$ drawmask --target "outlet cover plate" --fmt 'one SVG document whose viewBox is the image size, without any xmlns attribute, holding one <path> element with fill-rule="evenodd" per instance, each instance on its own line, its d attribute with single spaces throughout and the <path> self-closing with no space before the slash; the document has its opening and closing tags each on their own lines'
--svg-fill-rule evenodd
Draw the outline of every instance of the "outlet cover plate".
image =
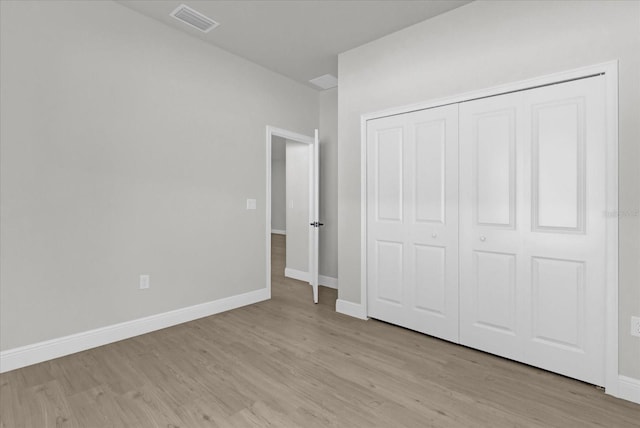
<svg viewBox="0 0 640 428">
<path fill-rule="evenodd" d="M 148 289 L 150 286 L 150 276 L 148 275 L 140 275 L 139 280 L 139 289 Z"/>
<path fill-rule="evenodd" d="M 640 317 L 636 316 L 632 316 L 631 319 L 631 335 L 633 336 L 640 337 Z"/>
</svg>

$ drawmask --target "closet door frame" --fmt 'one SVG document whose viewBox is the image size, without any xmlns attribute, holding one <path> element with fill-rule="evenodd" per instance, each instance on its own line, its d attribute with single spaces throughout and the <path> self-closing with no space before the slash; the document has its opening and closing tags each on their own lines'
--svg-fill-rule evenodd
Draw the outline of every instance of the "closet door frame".
<svg viewBox="0 0 640 428">
<path fill-rule="evenodd" d="M 361 115 L 361 244 L 360 252 L 361 262 L 361 283 L 359 312 L 366 318 L 368 313 L 367 306 L 367 211 L 368 207 L 367 194 L 367 121 L 384 117 L 452 104 L 565 82 L 598 75 L 603 75 L 605 79 L 605 121 L 607 154 L 606 167 L 606 209 L 602 215 L 606 215 L 606 281 L 605 374 L 605 393 L 619 397 L 624 393 L 619 388 L 618 356 L 618 217 L 612 213 L 618 213 L 618 61 L 612 61 L 534 78 L 452 96 L 365 114 Z"/>
</svg>

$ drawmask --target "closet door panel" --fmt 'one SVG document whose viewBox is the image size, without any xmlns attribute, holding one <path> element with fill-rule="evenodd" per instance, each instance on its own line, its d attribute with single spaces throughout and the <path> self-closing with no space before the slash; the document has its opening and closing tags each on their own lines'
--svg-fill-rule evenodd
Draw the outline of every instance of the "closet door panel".
<svg viewBox="0 0 640 428">
<path fill-rule="evenodd" d="M 457 230 L 458 226 L 457 205 L 458 160 L 457 141 L 457 106 L 453 105 L 368 121 L 367 129 L 367 232 L 367 252 L 368 316 L 389 322 L 452 341 L 458 342 L 458 275 Z"/>
<path fill-rule="evenodd" d="M 406 242 L 411 250 L 408 256 L 406 284 L 407 290 L 405 303 L 408 327 L 437 337 L 458 342 L 458 266 L 457 239 L 458 213 L 457 200 L 458 164 L 457 106 L 453 105 L 406 114 L 408 136 L 407 153 L 407 227 Z"/>
<path fill-rule="evenodd" d="M 605 219 L 606 153 L 604 127 L 604 86 L 600 76 L 463 103 L 460 108 L 460 256 L 460 343 L 599 385 L 604 384 L 605 314 Z"/>
<path fill-rule="evenodd" d="M 367 255 L 368 307 L 369 315 L 386 321 L 397 320 L 398 325 L 404 325 L 404 283 L 406 256 L 404 237 L 406 229 L 405 208 L 405 185 L 404 181 L 405 169 L 404 155 L 406 143 L 406 131 L 404 117 L 391 117 L 378 120 L 368 125 L 367 156 L 368 160 L 367 191 L 368 208 L 367 213 L 368 230 Z"/>
<path fill-rule="evenodd" d="M 522 294 L 519 278 L 522 274 L 521 245 L 521 220 L 523 207 L 517 193 L 522 186 L 522 155 L 518 147 L 520 136 L 518 126 L 522 118 L 521 94 L 517 93 L 460 104 L 460 250 L 460 343 L 514 359 L 520 359 L 523 326 L 518 316 L 518 300 Z"/>
<path fill-rule="evenodd" d="M 532 295 L 528 306 L 523 308 L 522 316 L 527 316 L 531 323 L 525 333 L 527 339 L 525 349 L 528 363 L 597 385 L 604 385 L 604 375 L 606 275 L 606 217 L 603 212 L 606 205 L 606 158 L 604 77 L 598 76 L 536 89 L 524 93 L 525 116 L 529 119 L 524 124 L 526 138 L 522 145 L 532 154 L 528 164 L 530 171 L 531 224 L 523 231 L 523 260 L 527 260 L 525 283 L 531 289 Z"/>
</svg>

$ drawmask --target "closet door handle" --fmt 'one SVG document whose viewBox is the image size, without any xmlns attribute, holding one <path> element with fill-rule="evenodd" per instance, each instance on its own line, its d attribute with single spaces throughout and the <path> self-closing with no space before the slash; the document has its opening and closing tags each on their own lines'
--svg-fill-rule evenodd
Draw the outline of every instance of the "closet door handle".
<svg viewBox="0 0 640 428">
<path fill-rule="evenodd" d="M 486 241 L 486 237 L 483 235 L 481 236 L 480 237 L 480 241 L 484 242 Z"/>
</svg>

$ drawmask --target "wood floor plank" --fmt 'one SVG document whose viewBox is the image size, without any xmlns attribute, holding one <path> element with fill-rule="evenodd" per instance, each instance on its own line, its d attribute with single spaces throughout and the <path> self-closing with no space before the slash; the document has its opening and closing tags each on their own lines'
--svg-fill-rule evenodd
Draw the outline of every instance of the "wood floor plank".
<svg viewBox="0 0 640 428">
<path fill-rule="evenodd" d="M 184 427 L 492 427 L 640 427 L 640 405 L 616 399 L 587 384 L 378 321 L 362 321 L 335 312 L 336 290 L 320 287 L 319 303 L 314 306 L 309 285 L 284 277 L 285 236 L 273 235 L 272 300 L 260 303 L 0 375 L 0 428 L 87 427 Z"/>
</svg>

